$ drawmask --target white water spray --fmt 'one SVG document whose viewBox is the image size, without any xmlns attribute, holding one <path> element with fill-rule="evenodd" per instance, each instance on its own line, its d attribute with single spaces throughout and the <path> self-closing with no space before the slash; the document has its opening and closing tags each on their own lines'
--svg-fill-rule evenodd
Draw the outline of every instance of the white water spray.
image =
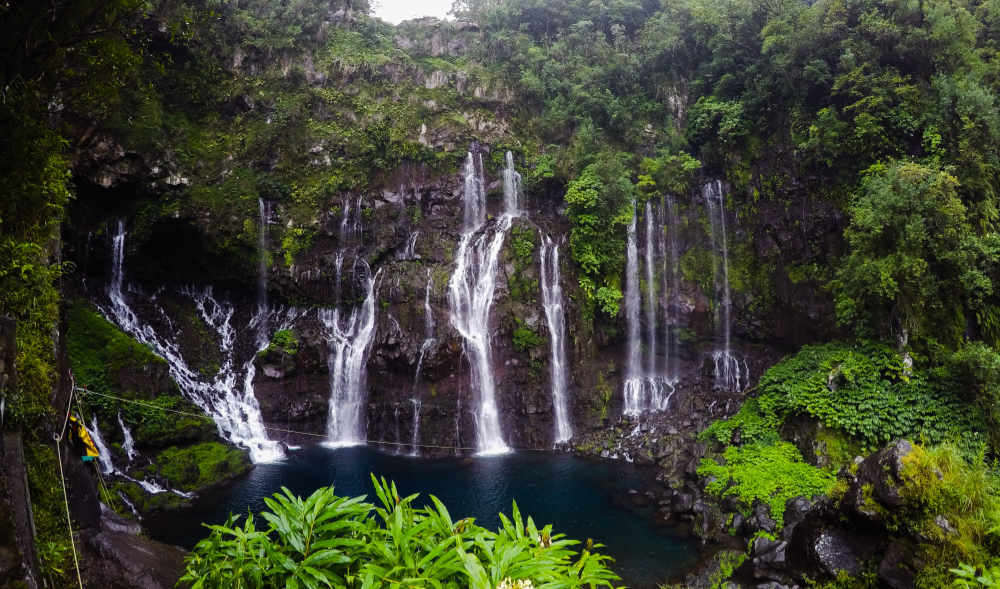
<svg viewBox="0 0 1000 589">
<path fill-rule="evenodd" d="M 134 439 L 130 430 L 124 423 L 119 412 L 117 418 L 117 419 L 123 435 L 123 439 L 122 448 L 126 455 L 130 463 L 137 455 L 134 445 Z"/>
<path fill-rule="evenodd" d="M 244 379 L 242 391 L 237 390 L 239 375 L 235 367 L 234 346 L 235 332 L 231 324 L 233 307 L 214 298 L 210 286 L 203 290 L 185 289 L 181 293 L 191 297 L 203 320 L 219 337 L 219 347 L 223 360 L 221 367 L 212 379 L 208 379 L 190 367 L 182 356 L 174 333 L 160 334 L 149 324 L 142 322 L 131 308 L 122 289 L 124 281 L 124 255 L 126 235 L 123 222 L 119 221 L 113 240 L 112 275 L 108 291 L 110 306 L 104 313 L 124 331 L 139 341 L 151 347 L 153 351 L 167 361 L 170 373 L 184 395 L 214 420 L 222 437 L 233 443 L 250 449 L 250 459 L 255 463 L 270 462 L 281 459 L 284 455 L 280 444 L 268 439 L 252 385 L 252 358 L 242 366 Z M 258 311 L 248 328 L 253 329 L 267 313 Z"/>
<path fill-rule="evenodd" d="M 511 451 L 503 437 L 498 408 L 491 359 L 489 319 L 496 283 L 499 254 L 507 233 L 517 212 L 517 194 L 519 176 L 512 168 L 504 171 L 504 189 L 506 210 L 492 225 L 487 225 L 485 219 L 485 196 L 481 157 L 474 156 L 470 151 L 466 160 L 464 201 L 465 207 L 463 232 L 456 255 L 456 268 L 449 282 L 450 320 L 463 338 L 466 351 L 471 363 L 470 380 L 471 389 L 477 397 L 476 420 L 478 454 L 499 454 Z"/>
<path fill-rule="evenodd" d="M 703 196 L 707 209 L 710 223 L 712 247 L 715 254 L 713 258 L 715 302 L 715 318 L 717 337 L 722 347 L 713 351 L 714 371 L 714 385 L 716 389 L 728 391 L 741 391 L 748 385 L 749 373 L 746 362 L 742 362 L 731 353 L 731 314 L 732 304 L 729 280 L 728 249 L 723 189 L 721 181 L 717 180 L 703 185 Z"/>
<path fill-rule="evenodd" d="M 645 412 L 666 410 L 675 389 L 673 377 L 661 369 L 657 353 L 659 299 L 657 292 L 654 265 L 654 253 L 659 247 L 658 237 L 662 232 L 658 230 L 652 205 L 648 201 L 645 206 L 645 228 L 644 253 L 646 288 L 646 328 L 644 341 L 640 329 L 640 316 L 642 304 L 641 286 L 639 276 L 640 267 L 636 217 L 634 213 L 628 229 L 626 260 L 626 291 L 625 295 L 628 353 L 626 367 L 626 379 L 624 383 L 624 404 L 623 411 L 625 415 L 637 416 Z M 646 363 L 642 362 L 643 351 L 646 355 Z"/>
<path fill-rule="evenodd" d="M 550 375 L 555 422 L 555 433 L 554 440 L 556 444 L 566 442 L 574 435 L 568 409 L 566 341 L 566 333 L 562 291 L 560 281 L 559 246 L 546 234 L 542 239 L 542 246 L 540 258 L 543 304 L 550 336 Z"/>
<path fill-rule="evenodd" d="M 375 283 L 378 277 L 378 272 L 373 276 L 368 265 L 364 264 L 363 278 L 366 288 L 365 301 L 345 318 L 341 317 L 340 309 L 324 309 L 319 311 L 319 318 L 325 327 L 329 351 L 327 360 L 330 383 L 330 395 L 327 426 L 327 445 L 335 447 L 362 445 L 366 439 L 364 416 L 365 390 L 365 362 L 375 329 Z"/>
</svg>

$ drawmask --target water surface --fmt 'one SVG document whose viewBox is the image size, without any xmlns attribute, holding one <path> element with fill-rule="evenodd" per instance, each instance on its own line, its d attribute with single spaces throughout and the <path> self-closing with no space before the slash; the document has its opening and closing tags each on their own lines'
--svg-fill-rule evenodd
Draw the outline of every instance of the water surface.
<svg viewBox="0 0 1000 589">
<path fill-rule="evenodd" d="M 245 477 L 223 491 L 202 498 L 192 510 L 148 519 L 145 524 L 155 539 L 191 548 L 207 532 L 200 522 L 223 523 L 229 513 L 259 512 L 265 508 L 263 500 L 284 486 L 304 497 L 320 486 L 333 485 L 338 495 L 367 495 L 371 502 L 377 502 L 369 477 L 369 472 L 395 481 L 402 496 L 415 493 L 436 495 L 446 505 L 453 519 L 470 516 L 487 529 L 496 530 L 499 525 L 498 511 L 509 515 L 515 499 L 523 515 L 531 515 L 540 527 L 551 522 L 555 532 L 583 541 L 590 538 L 605 545 L 601 552 L 615 557 L 612 567 L 630 587 L 647 588 L 681 575 L 694 565 L 698 555 L 694 542 L 675 531 L 652 525 L 651 508 L 636 508 L 628 490 L 644 488 L 647 474 L 633 465 L 587 460 L 566 454 L 521 452 L 492 457 L 421 459 L 384 453 L 368 447 L 333 449 L 317 446 L 290 453 L 289 458 L 281 463 L 258 465 Z"/>
</svg>

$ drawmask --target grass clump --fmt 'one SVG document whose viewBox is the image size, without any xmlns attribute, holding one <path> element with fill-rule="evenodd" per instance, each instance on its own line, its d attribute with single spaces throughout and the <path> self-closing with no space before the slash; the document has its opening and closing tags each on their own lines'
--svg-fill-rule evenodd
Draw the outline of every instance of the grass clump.
<svg viewBox="0 0 1000 589">
<path fill-rule="evenodd" d="M 299 341 L 293 330 L 289 329 L 276 331 L 267 347 L 257 355 L 261 357 L 268 356 L 272 354 L 278 354 L 284 357 L 291 357 L 296 355 L 299 349 Z"/>
<path fill-rule="evenodd" d="M 75 301 L 67 308 L 67 336 L 66 343 L 70 361 L 77 383 L 104 393 L 126 393 L 120 383 L 120 374 L 123 369 L 134 368 L 148 372 L 153 367 L 166 367 L 166 361 L 158 356 L 147 346 L 128 336 L 82 301 Z"/>
<path fill-rule="evenodd" d="M 926 566 L 919 573 L 917 585 L 921 587 L 938 587 L 950 584 L 951 573 L 949 569 L 961 562 L 988 563 L 995 560 L 1000 551 L 1000 476 L 981 460 L 968 462 L 954 445 L 945 444 L 934 447 L 915 445 L 912 451 L 903 458 L 900 493 L 905 502 L 904 510 L 896 515 L 897 525 L 926 540 L 921 547 L 921 557 Z"/>
<path fill-rule="evenodd" d="M 748 516 L 755 502 L 760 501 L 769 506 L 771 517 L 780 529 L 783 525 L 783 518 L 786 502 L 790 499 L 801 496 L 810 497 L 830 494 L 836 483 L 836 478 L 831 472 L 806 464 L 796 446 L 786 442 L 779 442 L 770 445 L 758 443 L 727 447 L 723 453 L 721 462 L 711 458 L 704 458 L 697 470 L 698 475 L 710 479 L 704 490 L 718 499 L 729 496 L 738 498 Z"/>
</svg>

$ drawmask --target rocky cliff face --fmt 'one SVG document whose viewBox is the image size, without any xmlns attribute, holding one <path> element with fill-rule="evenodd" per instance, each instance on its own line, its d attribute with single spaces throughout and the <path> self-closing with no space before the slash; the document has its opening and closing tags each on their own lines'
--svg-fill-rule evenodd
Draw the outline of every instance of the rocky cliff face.
<svg viewBox="0 0 1000 589">
<path fill-rule="evenodd" d="M 325 439 L 330 416 L 331 383 L 345 371 L 335 357 L 344 340 L 328 319 L 336 311 L 340 328 L 372 302 L 374 321 L 370 342 L 351 341 L 364 348 L 358 381 L 365 438 L 409 453 L 415 438 L 429 455 L 475 446 L 478 391 L 471 389 L 469 352 L 451 320 L 448 290 L 462 229 L 464 187 L 461 173 L 445 164 L 413 161 L 375 171 L 361 190 L 331 190 L 306 208 L 273 178 L 258 181 L 258 200 L 227 192 L 221 206 L 191 197 L 193 185 L 205 181 L 170 153 L 127 148 L 110 135 L 98 133 L 81 138 L 76 166 L 80 195 L 65 249 L 80 271 L 82 294 L 102 302 L 109 277 L 112 226 L 121 218 L 128 227 L 127 280 L 139 291 L 177 304 L 138 310 L 148 322 L 171 323 L 192 363 L 210 373 L 219 346 L 237 346 L 248 359 L 280 330 L 290 332 L 296 343 L 294 352 L 273 345 L 255 356 L 251 385 L 272 438 L 295 444 Z M 637 331 L 657 333 L 660 361 L 670 364 L 668 400 L 659 414 L 621 420 L 629 348 L 650 349 L 650 343 L 629 340 L 626 313 L 610 319 L 584 317 L 560 190 L 528 191 L 501 251 L 490 322 L 491 360 L 504 439 L 515 448 L 552 448 L 555 432 L 549 366 L 549 336 L 539 287 L 541 235 L 563 244 L 560 271 L 566 310 L 570 413 L 576 434 L 571 445 L 584 452 L 660 464 L 676 481 L 699 454 L 692 435 L 712 420 L 731 414 L 759 375 L 788 348 L 830 332 L 829 301 L 815 290 L 815 278 L 800 269 L 830 253 L 842 223 L 834 211 L 723 209 L 728 235 L 732 359 L 740 382 L 720 385 L 718 352 L 720 343 L 719 251 L 702 193 L 673 195 L 677 212 L 668 224 L 666 203 L 657 205 L 655 229 L 675 242 L 673 263 L 662 238 L 654 247 L 656 281 L 672 276 L 671 295 L 654 318 L 641 312 Z M 487 207 L 491 220 L 502 211 L 501 147 L 517 141 L 504 114 L 512 97 L 476 69 L 448 68 L 444 62 L 388 62 L 378 71 L 358 72 L 343 63 L 324 69 L 318 56 L 236 53 L 230 68 L 239 76 L 277 75 L 285 82 L 323 90 L 376 81 L 414 90 L 410 99 L 428 118 L 408 131 L 415 144 L 455 162 L 468 147 L 485 155 Z M 421 59 L 462 55 L 477 31 L 471 26 L 419 21 L 398 29 L 395 47 Z M 236 342 L 223 342 L 216 333 L 176 319 L 190 303 L 180 290 L 209 287 L 235 309 Z M 306 176 L 336 175 L 337 144 L 305 136 L 253 164 L 278 175 L 293 148 Z M 248 94 L 237 96 L 240 116 L 271 119 L 268 110 Z M 375 123 L 356 113 L 316 107 L 326 119 L 364 126 Z M 261 329 L 256 321 L 262 298 L 282 316 Z M 644 275 L 638 284 L 644 298 L 650 285 Z M 225 163 L 223 179 L 237 164 Z M 365 301 L 370 277 L 373 301 Z M 427 91 L 444 101 L 415 95 Z"/>
</svg>

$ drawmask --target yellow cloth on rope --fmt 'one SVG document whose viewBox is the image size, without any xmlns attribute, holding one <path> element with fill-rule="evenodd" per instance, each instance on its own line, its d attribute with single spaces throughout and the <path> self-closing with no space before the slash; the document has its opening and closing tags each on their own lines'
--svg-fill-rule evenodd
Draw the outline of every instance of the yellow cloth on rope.
<svg viewBox="0 0 1000 589">
<path fill-rule="evenodd" d="M 99 456 L 99 452 L 86 428 L 76 415 L 71 415 L 69 420 L 73 435 L 79 440 L 83 447 L 85 457 L 95 458 Z"/>
</svg>

